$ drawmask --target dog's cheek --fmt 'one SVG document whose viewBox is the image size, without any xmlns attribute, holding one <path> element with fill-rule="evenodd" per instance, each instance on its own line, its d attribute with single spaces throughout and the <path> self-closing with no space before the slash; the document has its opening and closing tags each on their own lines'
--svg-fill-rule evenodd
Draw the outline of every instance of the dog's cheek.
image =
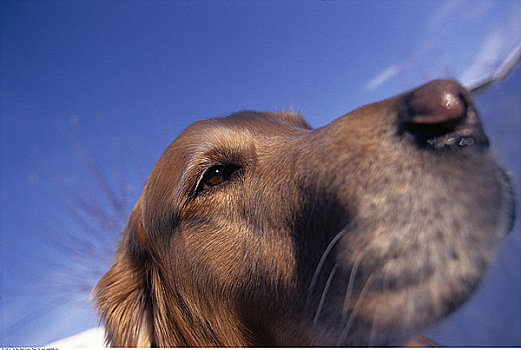
<svg viewBox="0 0 521 350">
<path fill-rule="evenodd" d="M 247 295 L 247 299 L 253 302 L 268 294 L 268 290 L 277 291 L 272 295 L 279 295 L 290 286 L 295 284 L 294 280 L 296 275 L 294 244 L 291 237 L 279 223 L 285 221 L 274 215 L 271 205 L 275 200 L 270 192 L 263 192 L 261 197 L 257 191 L 246 191 L 245 186 L 251 186 L 251 182 L 243 185 L 239 183 L 232 187 L 215 192 L 200 205 L 190 208 L 190 214 L 185 216 L 178 243 L 184 245 L 185 263 L 190 265 L 192 271 L 198 271 L 196 278 L 203 288 L 214 288 L 221 294 Z M 269 304 L 277 302 L 273 299 L 261 301 Z"/>
</svg>

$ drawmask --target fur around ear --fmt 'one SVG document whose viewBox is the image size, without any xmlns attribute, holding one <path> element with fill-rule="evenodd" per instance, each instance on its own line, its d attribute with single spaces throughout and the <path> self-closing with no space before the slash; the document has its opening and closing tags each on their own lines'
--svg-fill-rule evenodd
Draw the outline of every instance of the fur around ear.
<svg viewBox="0 0 521 350">
<path fill-rule="evenodd" d="M 149 298 L 149 274 L 146 267 L 148 264 L 145 255 L 132 248 L 133 231 L 142 228 L 134 212 L 124 233 L 123 239 L 118 250 L 116 261 L 111 268 L 98 283 L 93 291 L 100 320 L 104 323 L 106 335 L 106 343 L 112 346 L 121 347 L 133 346 L 144 347 L 151 347 L 154 343 L 154 336 L 151 304 Z"/>
<path fill-rule="evenodd" d="M 144 201 L 140 200 L 134 209 L 119 247 L 116 260 L 112 267 L 98 283 L 93 292 L 100 320 L 104 323 L 107 344 L 116 347 L 150 347 L 154 346 L 167 347 L 209 346 L 213 347 L 247 345 L 246 336 L 240 331 L 243 327 L 235 314 L 226 307 L 219 307 L 220 303 L 213 303 L 204 295 L 199 295 L 191 290 L 185 291 L 186 283 L 177 284 L 171 269 L 170 252 L 162 249 L 170 245 L 150 237 L 149 232 L 158 232 L 158 228 L 148 228 L 145 222 L 143 213 Z"/>
</svg>

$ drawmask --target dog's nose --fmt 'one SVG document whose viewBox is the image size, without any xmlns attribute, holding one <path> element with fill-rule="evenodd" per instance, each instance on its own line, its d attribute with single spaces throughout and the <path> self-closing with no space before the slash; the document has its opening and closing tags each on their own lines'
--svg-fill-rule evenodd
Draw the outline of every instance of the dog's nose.
<svg viewBox="0 0 521 350">
<path fill-rule="evenodd" d="M 466 90 L 455 82 L 443 80 L 438 80 L 429 83 L 412 92 L 411 96 L 407 102 L 409 122 L 416 124 L 438 124 L 455 122 L 464 117 L 467 109 L 467 103 L 465 99 Z"/>
<path fill-rule="evenodd" d="M 448 80 L 437 80 L 424 85 L 404 96 L 403 103 L 399 115 L 400 133 L 406 132 L 415 136 L 416 143 L 421 147 L 437 149 L 460 147 L 475 145 L 484 147 L 488 146 L 488 140 L 485 134 L 471 98 L 467 90 L 456 82 Z"/>
</svg>

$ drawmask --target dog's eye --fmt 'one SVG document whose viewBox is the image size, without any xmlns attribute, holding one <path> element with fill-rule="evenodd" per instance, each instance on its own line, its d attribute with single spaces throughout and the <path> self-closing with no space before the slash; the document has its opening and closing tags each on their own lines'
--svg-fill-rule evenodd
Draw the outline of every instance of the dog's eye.
<svg viewBox="0 0 521 350">
<path fill-rule="evenodd" d="M 215 169 L 213 170 L 207 174 L 207 177 L 203 185 L 206 188 L 216 186 L 226 181 L 226 174 L 220 169 Z"/>
<path fill-rule="evenodd" d="M 218 165 L 212 167 L 206 171 L 201 180 L 198 187 L 197 191 L 206 190 L 220 185 L 227 181 L 231 178 L 232 174 L 236 172 L 240 167 L 236 165 Z"/>
</svg>

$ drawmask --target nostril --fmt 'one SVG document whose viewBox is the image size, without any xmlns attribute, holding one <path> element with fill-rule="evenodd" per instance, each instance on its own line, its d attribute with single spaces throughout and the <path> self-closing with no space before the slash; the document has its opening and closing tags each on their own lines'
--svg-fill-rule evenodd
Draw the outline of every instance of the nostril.
<svg viewBox="0 0 521 350">
<path fill-rule="evenodd" d="M 438 149 L 450 147 L 462 147 L 476 144 L 488 147 L 488 141 L 483 132 L 482 127 L 469 94 L 462 86 L 455 82 L 447 80 L 436 80 L 418 88 L 403 97 L 399 115 L 399 134 L 409 133 L 414 136 L 417 144 L 421 147 Z"/>
</svg>

